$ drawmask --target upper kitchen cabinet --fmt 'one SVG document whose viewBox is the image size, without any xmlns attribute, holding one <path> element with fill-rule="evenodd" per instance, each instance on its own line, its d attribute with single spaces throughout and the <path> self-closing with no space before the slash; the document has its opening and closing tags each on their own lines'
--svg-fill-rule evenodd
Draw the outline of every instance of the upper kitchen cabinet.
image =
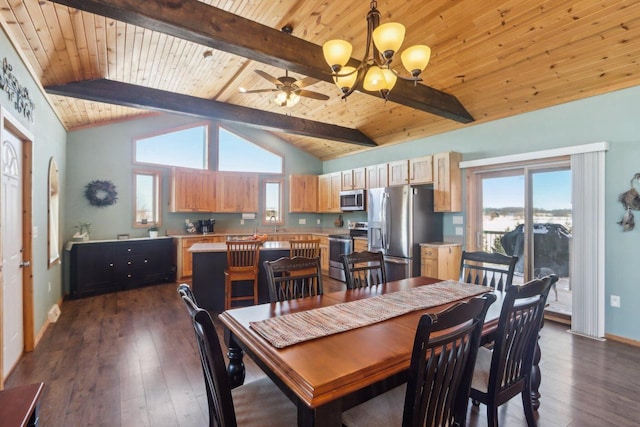
<svg viewBox="0 0 640 427">
<path fill-rule="evenodd" d="M 401 161 L 388 162 L 388 186 L 397 186 L 409 184 L 409 160 L 399 160 Z"/>
<path fill-rule="evenodd" d="M 433 156 L 429 155 L 429 156 L 411 159 L 409 161 L 409 184 L 429 184 L 433 183 Z"/>
<path fill-rule="evenodd" d="M 342 178 L 341 172 L 337 172 L 321 175 L 318 178 L 318 212 L 324 212 L 331 213 L 335 212 L 340 213 L 339 194 L 341 190 Z"/>
<path fill-rule="evenodd" d="M 364 167 L 355 169 L 343 171 L 341 172 L 342 176 L 342 184 L 341 186 L 342 190 L 366 189 L 366 171 Z"/>
<path fill-rule="evenodd" d="M 380 164 L 366 167 L 366 174 L 367 178 L 366 182 L 367 186 L 366 187 L 367 189 L 374 188 L 386 187 L 389 185 L 388 180 L 388 163 L 383 163 L 385 164 Z"/>
<path fill-rule="evenodd" d="M 458 212 L 462 210 L 462 202 L 461 173 L 459 165 L 462 157 L 460 153 L 454 152 L 433 154 L 434 176 L 433 182 L 434 184 L 434 210 L 437 212 Z"/>
<path fill-rule="evenodd" d="M 318 212 L 318 183 L 319 177 L 316 175 L 289 175 L 289 213 L 299 213 Z"/>
<path fill-rule="evenodd" d="M 212 171 L 182 168 L 173 168 L 171 174 L 171 189 L 170 212 L 214 212 L 217 210 L 216 199 L 217 186 L 216 185 L 216 173 Z"/>
<path fill-rule="evenodd" d="M 258 192 L 259 190 L 259 180 L 257 174 L 234 172 L 218 172 L 217 176 L 218 188 L 218 205 L 217 212 L 235 213 L 238 212 L 258 212 L 259 202 Z"/>
</svg>

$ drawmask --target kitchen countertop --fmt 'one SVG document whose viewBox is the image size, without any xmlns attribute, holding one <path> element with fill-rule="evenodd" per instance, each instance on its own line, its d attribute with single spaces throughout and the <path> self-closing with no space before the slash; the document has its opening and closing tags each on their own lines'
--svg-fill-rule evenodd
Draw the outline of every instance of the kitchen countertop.
<svg viewBox="0 0 640 427">
<path fill-rule="evenodd" d="M 195 243 L 188 251 L 192 253 L 211 252 L 226 252 L 227 248 L 226 243 Z M 260 250 L 289 250 L 290 248 L 289 242 L 283 241 L 268 241 L 261 245 Z"/>
<path fill-rule="evenodd" d="M 259 231 L 258 234 L 266 234 L 269 236 L 275 235 L 276 236 L 297 235 L 304 234 L 327 236 L 331 234 L 349 234 L 348 230 L 338 229 L 334 231 L 320 230 L 316 229 L 315 230 L 279 231 L 275 233 L 267 231 Z M 208 233 L 206 234 L 198 233 L 188 234 L 170 233 L 166 236 L 178 239 L 193 238 L 199 238 L 204 236 L 213 237 L 240 236 L 238 235 L 246 236 L 254 234 L 246 230 L 244 231 Z"/>
<path fill-rule="evenodd" d="M 429 242 L 427 243 L 422 243 L 418 244 L 422 247 L 422 246 L 427 247 L 444 247 L 457 246 L 461 246 L 461 243 L 451 242 Z"/>
</svg>

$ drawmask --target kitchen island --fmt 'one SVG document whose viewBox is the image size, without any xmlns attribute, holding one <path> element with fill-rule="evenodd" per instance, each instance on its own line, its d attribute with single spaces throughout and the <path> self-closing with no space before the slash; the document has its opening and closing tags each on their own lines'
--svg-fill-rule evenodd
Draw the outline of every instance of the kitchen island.
<svg viewBox="0 0 640 427">
<path fill-rule="evenodd" d="M 227 264 L 225 243 L 196 243 L 189 250 L 193 258 L 192 288 L 199 306 L 211 312 L 224 312 L 224 270 Z M 267 241 L 260 247 L 258 286 L 258 299 L 259 303 L 269 302 L 269 294 L 266 273 L 263 266 L 264 261 L 277 259 L 288 256 L 290 248 L 289 242 Z M 252 281 L 234 283 L 234 293 L 250 295 L 252 291 Z"/>
</svg>

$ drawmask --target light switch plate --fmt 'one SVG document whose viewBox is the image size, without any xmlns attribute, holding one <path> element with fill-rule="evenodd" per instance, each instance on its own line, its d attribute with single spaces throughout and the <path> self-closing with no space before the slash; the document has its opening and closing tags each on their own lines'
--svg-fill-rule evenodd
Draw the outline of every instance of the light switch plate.
<svg viewBox="0 0 640 427">
<path fill-rule="evenodd" d="M 453 216 L 453 224 L 458 225 L 463 224 L 463 216 L 457 215 L 455 216 Z"/>
<path fill-rule="evenodd" d="M 301 225 L 305 225 L 306 223 L 306 219 L 304 218 L 300 218 L 299 220 L 299 224 Z"/>
<path fill-rule="evenodd" d="M 621 307 L 620 296 L 616 295 L 610 295 L 610 303 L 611 307 L 615 307 L 617 308 Z"/>
<path fill-rule="evenodd" d="M 463 234 L 463 227 L 455 227 L 455 235 L 460 236 L 464 235 Z"/>
</svg>

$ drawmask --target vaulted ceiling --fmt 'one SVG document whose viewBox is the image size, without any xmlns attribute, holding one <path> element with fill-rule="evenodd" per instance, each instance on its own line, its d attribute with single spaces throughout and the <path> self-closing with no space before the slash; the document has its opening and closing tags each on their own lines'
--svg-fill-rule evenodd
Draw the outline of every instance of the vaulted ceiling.
<svg viewBox="0 0 640 427">
<path fill-rule="evenodd" d="M 405 46 L 418 43 L 430 45 L 433 54 L 418 88 L 401 84 L 392 90 L 389 101 L 359 91 L 342 101 L 337 87 L 329 82 L 328 66 L 323 63 L 320 46 L 331 38 L 343 38 L 353 43 L 355 60 L 363 56 L 369 2 L 289 0 L 269 1 L 247 0 L 149 0 L 142 2 L 127 0 L 54 0 L 0 0 L 0 13 L 6 29 L 42 86 L 51 90 L 48 98 L 68 130 L 148 114 L 148 110 L 177 111 L 184 107 L 186 114 L 205 117 L 227 114 L 227 120 L 239 120 L 268 129 L 294 145 L 324 160 L 367 149 L 366 144 L 386 145 L 407 141 L 640 84 L 640 4 L 636 1 L 554 0 L 537 2 L 521 0 L 487 0 L 377 1 L 383 22 L 396 21 L 406 25 Z M 326 79 L 307 88 L 331 96 L 325 101 L 304 98 L 291 109 L 273 104 L 273 93 L 242 94 L 238 89 L 268 89 L 271 84 L 253 71 L 258 69 L 276 77 L 285 76 L 285 66 L 296 79 L 307 75 Z M 279 32 L 285 24 L 294 27 L 291 36 Z M 229 18 L 227 12 L 247 19 Z M 103 103 L 105 93 L 115 95 Z M 331 135 L 323 139 L 312 135 Z M 270 114 L 255 114 L 256 109 Z"/>
</svg>

